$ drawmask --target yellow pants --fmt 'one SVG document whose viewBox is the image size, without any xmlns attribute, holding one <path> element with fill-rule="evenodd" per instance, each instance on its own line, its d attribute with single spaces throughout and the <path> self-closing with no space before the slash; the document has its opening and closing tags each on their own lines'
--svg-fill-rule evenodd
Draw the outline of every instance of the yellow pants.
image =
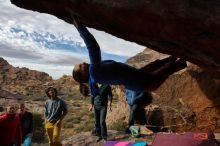
<svg viewBox="0 0 220 146">
<path fill-rule="evenodd" d="M 46 132 L 48 136 L 49 144 L 51 146 L 62 146 L 61 141 L 60 143 L 60 138 L 61 124 L 57 125 L 54 124 L 49 122 L 46 122 L 45 125 Z"/>
</svg>

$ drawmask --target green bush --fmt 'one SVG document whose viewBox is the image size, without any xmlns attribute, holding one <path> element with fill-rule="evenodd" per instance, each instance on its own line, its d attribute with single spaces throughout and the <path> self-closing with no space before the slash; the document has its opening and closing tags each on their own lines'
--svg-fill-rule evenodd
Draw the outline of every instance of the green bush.
<svg viewBox="0 0 220 146">
<path fill-rule="evenodd" d="M 79 124 L 81 121 L 81 119 L 80 118 L 76 118 L 72 120 L 71 123 L 75 124 Z"/>
<path fill-rule="evenodd" d="M 91 131 L 94 127 L 94 121 L 87 121 L 83 124 L 79 125 L 78 126 L 74 128 L 74 131 L 77 133 Z"/>
<path fill-rule="evenodd" d="M 94 113 L 90 112 L 89 117 L 89 119 L 94 119 L 95 117 L 94 118 Z"/>
<path fill-rule="evenodd" d="M 42 97 L 35 98 L 37 97 L 34 98 L 33 96 L 32 100 L 35 101 L 44 101 L 48 98 Z"/>
<path fill-rule="evenodd" d="M 45 140 L 45 136 L 46 138 L 45 134 L 45 130 L 43 122 L 42 115 L 39 113 L 33 113 L 34 130 L 33 141 L 34 142 L 39 142 L 37 143 L 44 142 Z"/>
<path fill-rule="evenodd" d="M 95 121 L 94 116 L 92 117 L 92 115 L 95 115 L 92 113 L 88 116 L 92 118 L 88 118 L 86 120 L 82 120 L 81 118 L 81 122 L 75 127 L 74 126 L 74 131 L 77 133 L 91 131 L 91 129 L 93 129 L 95 125 Z"/>
<path fill-rule="evenodd" d="M 126 129 L 124 122 L 121 120 L 119 120 L 113 123 L 111 124 L 113 125 L 108 126 L 110 130 L 123 131 L 125 131 L 125 127 Z"/>
<path fill-rule="evenodd" d="M 71 92 L 65 97 L 63 98 L 67 100 L 78 99 L 82 99 L 82 95 L 78 92 L 80 91 L 74 91 L 76 92 Z"/>
<path fill-rule="evenodd" d="M 72 123 L 64 123 L 63 126 L 63 128 L 73 128 L 74 126 L 74 124 Z"/>
<path fill-rule="evenodd" d="M 74 115 L 70 115 L 70 113 L 68 113 L 66 117 L 64 119 L 64 123 L 68 123 L 73 121 L 75 119 Z"/>
</svg>

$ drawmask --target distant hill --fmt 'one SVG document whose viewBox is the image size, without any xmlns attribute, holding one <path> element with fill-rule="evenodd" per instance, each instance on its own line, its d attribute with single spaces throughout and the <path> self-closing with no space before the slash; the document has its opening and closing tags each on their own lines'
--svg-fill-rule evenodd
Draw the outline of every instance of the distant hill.
<svg viewBox="0 0 220 146">
<path fill-rule="evenodd" d="M 7 61 L 2 58 L 0 58 L 0 69 L 1 67 L 0 74 L 0 90 L 3 90 L 13 94 L 19 94 L 23 96 L 23 97 L 36 99 L 45 97 L 45 89 L 50 86 L 53 86 L 57 88 L 60 95 L 66 96 L 70 93 L 78 89 L 77 83 L 73 80 L 71 76 L 64 76 L 57 80 L 53 80 L 51 76 L 50 76 L 46 73 L 28 69 L 29 68 L 24 68 L 14 67 L 7 62 Z"/>
</svg>

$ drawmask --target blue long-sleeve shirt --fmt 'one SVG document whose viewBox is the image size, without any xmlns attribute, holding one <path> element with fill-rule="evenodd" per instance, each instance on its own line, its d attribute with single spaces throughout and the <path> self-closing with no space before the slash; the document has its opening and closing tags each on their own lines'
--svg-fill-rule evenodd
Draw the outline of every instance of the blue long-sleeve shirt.
<svg viewBox="0 0 220 146">
<path fill-rule="evenodd" d="M 152 101 L 152 97 L 151 93 L 144 91 L 138 92 L 126 89 L 125 91 L 125 95 L 127 103 L 131 106 L 133 106 L 133 105 L 142 103 L 143 105 L 143 103 L 150 104 Z"/>
<path fill-rule="evenodd" d="M 101 55 L 100 48 L 98 44 L 92 34 L 88 31 L 86 27 L 82 26 L 80 26 L 77 28 L 87 47 L 89 54 L 90 61 L 89 74 L 90 72 L 89 79 L 89 84 L 92 96 L 96 97 L 99 93 L 96 83 L 104 84 L 117 85 L 123 85 L 128 89 L 135 91 L 143 91 L 148 83 L 149 85 L 151 81 L 151 74 L 147 73 L 140 69 L 137 69 L 126 64 L 118 62 L 112 60 L 108 60 L 102 61 L 101 59 Z"/>
</svg>

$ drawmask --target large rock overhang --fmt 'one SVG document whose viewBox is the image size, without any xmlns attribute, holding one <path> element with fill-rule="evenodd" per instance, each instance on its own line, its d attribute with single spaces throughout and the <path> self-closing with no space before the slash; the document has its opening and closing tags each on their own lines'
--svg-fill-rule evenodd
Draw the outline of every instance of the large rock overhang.
<svg viewBox="0 0 220 146">
<path fill-rule="evenodd" d="M 11 2 L 19 7 L 30 10 L 51 14 L 69 23 L 72 23 L 72 16 L 74 15 L 78 16 L 80 21 L 87 26 L 106 32 L 129 41 L 134 42 L 160 52 L 177 56 L 185 59 L 202 67 L 216 71 L 220 71 L 220 1 L 214 0 L 211 1 L 205 0 L 130 0 L 55 0 L 11 0 Z"/>
</svg>

